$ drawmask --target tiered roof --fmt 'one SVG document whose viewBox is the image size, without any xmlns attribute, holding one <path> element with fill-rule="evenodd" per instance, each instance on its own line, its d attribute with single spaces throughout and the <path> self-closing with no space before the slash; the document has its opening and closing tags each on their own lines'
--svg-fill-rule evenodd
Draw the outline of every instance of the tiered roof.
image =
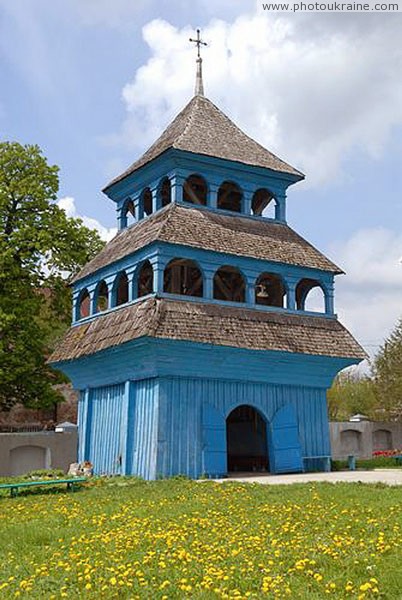
<svg viewBox="0 0 402 600">
<path fill-rule="evenodd" d="M 162 298 L 155 296 L 137 300 L 128 306 L 121 306 L 74 326 L 67 332 L 49 360 L 54 363 L 74 360 L 142 338 L 177 340 L 256 350 L 265 350 L 359 359 L 365 358 L 365 353 L 347 330 L 334 318 L 262 310 L 195 301 Z M 249 217 L 238 214 L 221 213 L 204 208 L 172 203 L 163 209 L 118 233 L 94 259 L 87 264 L 75 278 L 76 282 L 156 242 L 178 245 L 178 257 L 183 247 L 188 247 L 325 271 L 335 274 L 342 273 L 341 269 L 284 223 Z M 304 178 L 303 174 L 280 159 L 247 136 L 211 102 L 198 94 L 173 121 L 153 146 L 127 170 L 109 184 L 105 190 L 172 148 L 200 155 L 206 155 L 268 169 L 293 176 L 293 181 Z"/>
<path fill-rule="evenodd" d="M 85 323 L 73 327 L 67 332 L 50 359 L 51 362 L 75 360 L 143 337 L 194 342 L 255 350 L 266 350 L 329 356 L 355 358 L 361 360 L 367 356 L 349 332 L 335 319 L 269 312 L 205 303 L 152 298 L 148 298 L 127 307 L 123 307 Z"/>
<path fill-rule="evenodd" d="M 229 254 L 318 269 L 338 274 L 343 271 L 287 225 L 282 223 L 255 219 L 235 214 L 231 215 L 221 214 L 204 209 L 183 206 L 172 203 L 162 210 L 130 227 L 119 232 L 94 259 L 89 262 L 76 277 L 75 282 L 104 267 L 121 259 L 154 242 L 163 242 Z"/>
<path fill-rule="evenodd" d="M 125 171 L 109 183 L 104 191 L 153 160 L 171 148 L 189 152 L 228 160 L 290 174 L 295 176 L 299 179 L 303 179 L 304 175 L 298 170 L 288 164 L 266 149 L 243 132 L 217 107 L 210 100 L 203 96 L 197 94 L 177 116 L 157 140 L 144 154 Z"/>
</svg>

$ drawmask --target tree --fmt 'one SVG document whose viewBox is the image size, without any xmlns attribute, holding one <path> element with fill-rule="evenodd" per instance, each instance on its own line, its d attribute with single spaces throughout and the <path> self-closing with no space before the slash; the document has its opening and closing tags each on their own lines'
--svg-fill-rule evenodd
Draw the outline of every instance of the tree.
<svg viewBox="0 0 402 600">
<path fill-rule="evenodd" d="M 338 421 L 347 420 L 354 414 L 363 414 L 374 418 L 377 400 L 372 379 L 366 376 L 362 377 L 349 370 L 340 373 L 336 378 L 332 386 L 327 392 L 328 408 L 330 420 Z"/>
<path fill-rule="evenodd" d="M 384 419 L 398 420 L 402 420 L 402 318 L 400 318 L 393 331 L 380 349 L 373 362 L 373 371 L 375 386 L 379 407 Z"/>
<path fill-rule="evenodd" d="M 81 220 L 69 218 L 56 204 L 57 194 L 59 186 L 57 166 L 49 166 L 39 147 L 4 141 L 0 146 L 0 408 L 6 409 L 19 402 L 31 407 L 49 406 L 62 399 L 52 386 L 62 378 L 46 364 L 46 358 L 51 350 L 56 338 L 67 326 L 70 320 L 71 296 L 67 282 L 102 248 L 103 243 L 96 232 L 84 227 Z"/>
</svg>

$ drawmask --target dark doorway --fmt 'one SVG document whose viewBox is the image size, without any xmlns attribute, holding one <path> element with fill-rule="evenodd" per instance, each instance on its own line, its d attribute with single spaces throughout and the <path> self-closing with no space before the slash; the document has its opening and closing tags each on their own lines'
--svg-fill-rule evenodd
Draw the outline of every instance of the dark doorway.
<svg viewBox="0 0 402 600">
<path fill-rule="evenodd" d="M 266 425 L 265 421 L 258 411 L 249 405 L 241 405 L 232 411 L 227 418 L 226 422 L 227 432 L 227 445 L 228 471 L 265 471 L 269 470 Z"/>
</svg>

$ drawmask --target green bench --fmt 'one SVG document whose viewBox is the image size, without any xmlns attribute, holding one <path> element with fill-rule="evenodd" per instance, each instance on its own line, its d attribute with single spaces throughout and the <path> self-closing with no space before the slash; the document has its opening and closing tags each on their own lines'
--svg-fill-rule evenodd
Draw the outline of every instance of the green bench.
<svg viewBox="0 0 402 600">
<path fill-rule="evenodd" d="M 84 482 L 88 479 L 84 477 L 78 477 L 80 478 L 68 479 L 47 480 L 35 481 L 19 482 L 7 484 L 0 484 L 0 490 L 5 489 L 9 489 L 11 497 L 16 497 L 18 494 L 18 490 L 21 488 L 36 486 L 51 485 L 55 485 L 66 484 L 68 491 L 73 491 L 80 486 Z"/>
<path fill-rule="evenodd" d="M 395 460 L 397 465 L 402 465 L 402 454 L 400 455 L 394 455 L 393 457 Z"/>
</svg>

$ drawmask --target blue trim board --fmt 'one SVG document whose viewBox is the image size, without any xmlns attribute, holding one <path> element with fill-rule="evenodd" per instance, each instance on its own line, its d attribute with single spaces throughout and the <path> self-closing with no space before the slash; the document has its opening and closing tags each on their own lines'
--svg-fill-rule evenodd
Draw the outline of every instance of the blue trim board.
<svg viewBox="0 0 402 600">
<path fill-rule="evenodd" d="M 75 389 L 111 385 L 128 381 L 170 376 L 179 376 L 199 378 L 212 378 L 235 381 L 274 383 L 310 387 L 329 388 L 337 372 L 346 367 L 360 362 L 356 359 L 331 357 L 284 352 L 251 350 L 191 342 L 158 339 L 144 337 L 76 360 L 56 363 L 52 367 L 62 370 L 71 380 Z"/>
</svg>

